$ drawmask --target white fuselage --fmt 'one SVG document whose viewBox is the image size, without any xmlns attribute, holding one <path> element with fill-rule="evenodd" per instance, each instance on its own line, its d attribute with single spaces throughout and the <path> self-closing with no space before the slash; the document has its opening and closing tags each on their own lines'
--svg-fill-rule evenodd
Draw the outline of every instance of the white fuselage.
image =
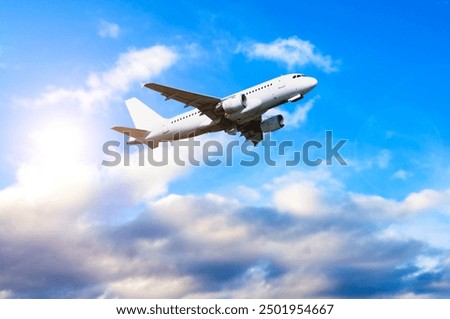
<svg viewBox="0 0 450 319">
<path fill-rule="evenodd" d="M 242 91 L 236 93 L 221 100 L 224 101 L 235 96 L 245 95 L 247 102 L 247 106 L 241 110 L 229 113 L 225 113 L 225 118 L 230 120 L 238 124 L 243 124 L 258 118 L 267 111 L 272 108 L 290 101 L 296 101 L 300 99 L 307 93 L 314 88 L 317 83 L 317 79 L 299 74 L 288 74 L 270 80 Z M 217 122 L 204 115 L 198 109 L 194 109 L 171 118 L 164 121 L 159 128 L 154 127 L 146 139 L 148 141 L 153 141 L 157 142 L 177 140 L 210 132 L 221 130 Z"/>
</svg>

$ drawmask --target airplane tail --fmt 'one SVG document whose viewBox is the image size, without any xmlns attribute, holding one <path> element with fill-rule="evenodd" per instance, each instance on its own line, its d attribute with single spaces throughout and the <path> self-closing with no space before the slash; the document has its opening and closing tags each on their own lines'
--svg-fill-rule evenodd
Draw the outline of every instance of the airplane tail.
<svg viewBox="0 0 450 319">
<path fill-rule="evenodd" d="M 132 98 L 125 101 L 125 103 L 131 116 L 133 122 L 136 128 L 138 129 L 151 131 L 152 128 L 156 127 L 162 123 L 165 119 L 138 99 L 136 98 Z"/>
<path fill-rule="evenodd" d="M 154 148 L 158 147 L 158 143 L 154 143 L 151 141 L 146 141 L 145 139 L 150 133 L 153 128 L 157 127 L 163 123 L 166 119 L 161 116 L 138 99 L 136 98 L 132 98 L 125 101 L 127 107 L 133 122 L 136 128 L 131 128 L 120 126 L 116 126 L 111 129 L 129 136 L 127 144 L 137 144 L 141 143 L 148 144 L 149 147 Z"/>
</svg>

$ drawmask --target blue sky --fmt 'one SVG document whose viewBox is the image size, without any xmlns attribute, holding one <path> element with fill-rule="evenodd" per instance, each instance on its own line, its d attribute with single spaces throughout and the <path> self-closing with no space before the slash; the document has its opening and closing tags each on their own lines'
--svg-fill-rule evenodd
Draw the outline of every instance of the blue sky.
<svg viewBox="0 0 450 319">
<path fill-rule="evenodd" d="M 192 297 L 261 298 L 350 297 L 367 298 L 450 297 L 450 196 L 448 75 L 450 71 L 449 22 L 450 4 L 446 1 L 430 1 L 361 3 L 356 1 L 248 1 L 235 4 L 225 1 L 206 2 L 128 1 L 72 1 L 3 1 L 0 10 L 0 123 L 4 137 L 0 164 L 0 297 L 9 298 L 187 298 Z M 102 145 L 108 140 L 123 140 L 109 127 L 132 124 L 123 101 L 135 95 L 167 118 L 183 111 L 182 105 L 141 87 L 139 83 L 151 81 L 220 97 L 288 72 L 299 72 L 316 77 L 320 84 L 301 101 L 278 108 L 288 121 L 286 127 L 270 135 L 273 141 L 293 140 L 297 150 L 308 140 L 324 141 L 326 130 L 333 130 L 333 138 L 348 140 L 341 153 L 349 165 L 287 167 L 281 158 L 275 168 L 262 163 L 250 168 L 237 165 L 243 154 L 233 153 L 234 166 L 177 166 L 171 161 L 164 168 L 143 165 L 104 167 Z M 243 139 L 217 132 L 200 138 L 201 144 L 212 138 L 224 144 Z"/>
</svg>

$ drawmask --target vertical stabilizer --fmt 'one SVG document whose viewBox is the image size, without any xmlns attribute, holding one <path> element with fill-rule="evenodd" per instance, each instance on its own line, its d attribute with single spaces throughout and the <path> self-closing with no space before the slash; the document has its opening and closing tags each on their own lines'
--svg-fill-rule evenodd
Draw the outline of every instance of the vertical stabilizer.
<svg viewBox="0 0 450 319">
<path fill-rule="evenodd" d="M 161 116 L 138 99 L 134 97 L 125 101 L 125 103 L 131 116 L 133 122 L 136 128 L 138 129 L 150 131 L 154 128 L 162 125 L 166 119 Z"/>
</svg>

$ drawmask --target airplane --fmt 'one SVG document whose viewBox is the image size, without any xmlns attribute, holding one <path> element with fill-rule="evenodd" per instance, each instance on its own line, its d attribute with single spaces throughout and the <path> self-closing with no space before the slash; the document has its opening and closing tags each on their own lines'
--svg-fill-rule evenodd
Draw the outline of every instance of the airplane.
<svg viewBox="0 0 450 319">
<path fill-rule="evenodd" d="M 171 118 L 164 118 L 137 98 L 131 98 L 125 101 L 135 127 L 114 126 L 112 129 L 128 136 L 127 144 L 146 144 L 152 149 L 158 147 L 159 143 L 187 138 L 211 132 L 223 131 L 234 136 L 238 132 L 256 146 L 263 138 L 263 133 L 273 132 L 284 127 L 284 119 L 281 114 L 273 116 L 267 119 L 262 119 L 263 114 L 270 109 L 288 102 L 295 102 L 301 99 L 316 86 L 318 82 L 315 78 L 296 73 L 280 76 L 223 98 L 219 98 L 195 93 L 155 83 L 147 83 L 142 86 L 158 92 L 165 97 L 166 101 L 172 99 L 183 103 L 185 108 L 191 105 L 194 109 Z"/>
</svg>

